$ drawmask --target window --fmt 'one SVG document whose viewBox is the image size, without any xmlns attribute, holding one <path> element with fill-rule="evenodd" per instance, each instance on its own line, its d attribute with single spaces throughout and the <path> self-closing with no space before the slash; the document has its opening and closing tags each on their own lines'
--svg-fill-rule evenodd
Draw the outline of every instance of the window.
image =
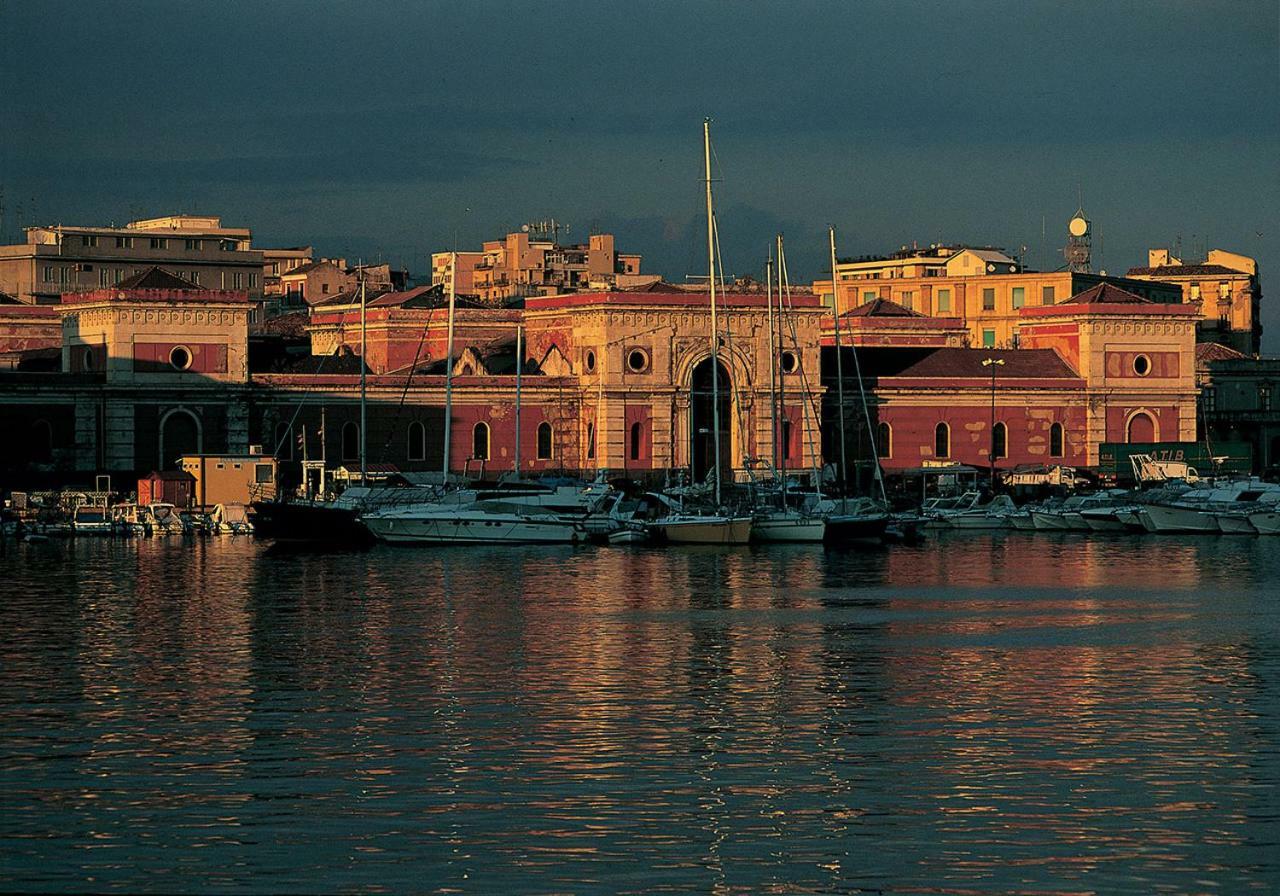
<svg viewBox="0 0 1280 896">
<path fill-rule="evenodd" d="M 244 288 L 244 274 L 240 272 L 233 273 L 233 288 L 237 290 Z"/>
<path fill-rule="evenodd" d="M 629 370 L 638 373 L 646 371 L 649 366 L 649 357 L 645 351 L 637 348 L 630 351 L 627 357 L 627 365 Z"/>
<path fill-rule="evenodd" d="M 124 274 L 123 269 L 118 269 L 113 269 L 113 284 L 119 284 L 124 278 Z"/>
<path fill-rule="evenodd" d="M 473 459 L 486 461 L 490 459 L 490 428 L 485 422 L 479 422 L 473 427 L 472 454 Z"/>
<path fill-rule="evenodd" d="M 82 246 L 87 247 L 98 247 L 98 237 L 95 235 L 83 235 L 80 237 Z"/>
<path fill-rule="evenodd" d="M 104 287 L 109 285 L 109 269 L 103 268 L 99 268 L 99 285 Z"/>
<path fill-rule="evenodd" d="M 630 428 L 629 450 L 629 456 L 631 460 L 641 460 L 642 433 L 642 424 L 639 422 L 634 422 Z"/>
<path fill-rule="evenodd" d="M 43 269 L 43 280 L 47 283 L 51 283 L 55 281 L 56 277 L 54 267 L 50 265 L 46 265 Z"/>
<path fill-rule="evenodd" d="M 901 298 L 900 304 L 907 309 L 912 309 L 914 301 L 914 291 L 909 290 L 901 293 L 900 300 Z"/>
<path fill-rule="evenodd" d="M 983 310 L 995 310 L 995 288 L 984 288 L 982 295 L 982 306 Z"/>
<path fill-rule="evenodd" d="M 191 271 L 189 274 L 187 279 L 192 283 L 196 285 L 200 285 L 201 277 L 201 271 Z"/>
<path fill-rule="evenodd" d="M 168 242 L 167 238 L 162 238 L 152 237 L 150 240 L 150 248 L 154 250 L 163 250 L 168 248 Z"/>
<path fill-rule="evenodd" d="M 1230 282 L 1220 282 L 1218 287 L 1219 291 L 1219 299 L 1229 299 L 1231 294 Z"/>
<path fill-rule="evenodd" d="M 936 312 L 949 312 L 952 310 L 951 303 L 951 289 L 939 289 L 937 293 Z"/>
<path fill-rule="evenodd" d="M 322 294 L 328 294 L 330 286 L 327 282 L 321 284 L 322 290 Z"/>
<path fill-rule="evenodd" d="M 1136 375 L 1142 377 L 1147 376 L 1151 370 L 1151 366 L 1150 359 L 1145 355 L 1140 354 L 1134 357 L 1132 364 L 1133 370 Z"/>
<path fill-rule="evenodd" d="M 792 456 L 791 450 L 793 429 L 791 420 L 787 419 L 783 419 L 780 426 L 781 432 L 780 436 L 781 446 L 781 451 L 783 460 L 790 460 Z"/>
<path fill-rule="evenodd" d="M 542 422 L 538 427 L 537 431 L 536 448 L 536 456 L 538 460 L 548 460 L 552 458 L 553 433 L 551 424 L 547 422 Z"/>
<path fill-rule="evenodd" d="M 872 301 L 877 298 L 877 292 L 870 290 L 866 290 L 862 292 L 863 301 L 864 303 Z"/>
<path fill-rule="evenodd" d="M 202 240 L 189 238 L 185 240 L 185 249 L 189 251 L 201 251 L 203 247 Z"/>
<path fill-rule="evenodd" d="M 70 277 L 71 269 L 67 267 L 61 267 L 59 270 L 59 282 L 64 285 L 69 283 L 71 278 Z"/>
<path fill-rule="evenodd" d="M 1272 406 L 1272 390 L 1270 384 L 1263 384 L 1258 387 L 1258 409 L 1261 411 L 1270 411 Z"/>
<path fill-rule="evenodd" d="M 1012 307 L 1015 309 L 1019 309 L 1025 306 L 1025 287 L 1013 287 L 1011 291 Z"/>
<path fill-rule="evenodd" d="M 1216 411 L 1216 387 L 1204 387 L 1201 394 L 1203 409 L 1204 412 L 1209 413 Z"/>
<path fill-rule="evenodd" d="M 1049 445 L 1049 450 L 1050 456 L 1060 458 L 1064 456 L 1064 429 L 1062 423 L 1054 422 L 1050 428 Z"/>
<path fill-rule="evenodd" d="M 292 427 L 290 423 L 282 421 L 276 424 L 274 433 L 273 454 L 280 460 L 293 460 L 293 448 Z"/>
<path fill-rule="evenodd" d="M 130 236 L 117 236 L 115 239 L 115 244 L 116 248 L 134 248 L 134 238 Z"/>
<path fill-rule="evenodd" d="M 1192 284 L 1190 287 L 1190 292 L 1191 300 L 1197 302 L 1201 300 L 1201 288 L 1199 284 Z"/>
<path fill-rule="evenodd" d="M 799 366 L 798 357 L 794 352 L 788 351 L 784 351 L 781 356 L 780 364 L 783 372 L 789 374 L 796 372 Z"/>
<path fill-rule="evenodd" d="M 261 484 L 266 483 L 270 483 L 274 481 L 274 472 L 271 464 L 262 463 L 260 464 L 255 464 L 255 482 Z"/>
<path fill-rule="evenodd" d="M 183 371 L 189 369 L 192 363 L 192 355 L 189 349 L 184 346 L 176 346 L 171 349 L 169 356 L 169 360 L 172 367 L 176 370 Z"/>
<path fill-rule="evenodd" d="M 880 422 L 877 427 L 877 455 L 881 458 L 892 458 L 892 432 L 891 425 L 887 422 Z"/>
<path fill-rule="evenodd" d="M 985 348 L 994 348 L 996 343 L 995 333 L 995 329 L 984 329 L 982 332 L 982 346 Z"/>
<path fill-rule="evenodd" d="M 1042 305 L 1051 305 L 1055 303 L 1056 299 L 1056 287 L 1051 285 L 1042 287 Z"/>
<path fill-rule="evenodd" d="M 1008 454 L 1007 435 L 1007 426 L 1002 422 L 997 422 L 992 431 L 992 454 L 995 459 L 1000 459 L 1007 458 Z"/>
<path fill-rule="evenodd" d="M 594 351 L 589 350 L 585 353 L 584 360 L 584 365 L 587 372 L 591 372 L 595 370 L 596 364 L 596 357 Z"/>
<path fill-rule="evenodd" d="M 248 280 L 249 288 L 252 289 L 257 288 L 258 284 L 259 275 L 255 273 L 250 273 L 248 276 Z"/>
<path fill-rule="evenodd" d="M 947 458 L 950 456 L 949 447 L 949 426 L 945 423 L 938 423 L 935 428 L 935 442 L 934 449 L 935 457 L 940 458 Z"/>
<path fill-rule="evenodd" d="M 359 459 L 360 449 L 360 431 L 357 423 L 349 421 L 344 423 L 341 432 L 341 455 L 343 461 L 354 461 Z"/>
<path fill-rule="evenodd" d="M 407 435 L 407 458 L 411 461 L 422 461 L 426 459 L 426 433 L 424 424 L 419 421 L 412 421 L 409 425 Z"/>
<path fill-rule="evenodd" d="M 588 423 L 586 431 L 587 451 L 587 459 L 594 459 L 596 455 L 595 448 L 595 428 L 594 423 Z"/>
</svg>

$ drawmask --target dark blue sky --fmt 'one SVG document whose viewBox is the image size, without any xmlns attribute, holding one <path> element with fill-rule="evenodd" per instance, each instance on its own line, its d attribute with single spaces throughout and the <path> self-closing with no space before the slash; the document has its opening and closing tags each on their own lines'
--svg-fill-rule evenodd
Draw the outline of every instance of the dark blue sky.
<svg viewBox="0 0 1280 896">
<path fill-rule="evenodd" d="M 314 244 L 321 253 L 387 258 L 422 273 L 431 250 L 472 246 L 531 219 L 554 216 L 582 238 L 593 228 L 616 232 L 623 248 L 645 253 L 645 267 L 675 279 L 705 269 L 700 235 L 701 118 L 713 116 L 722 243 L 728 270 L 756 271 L 776 230 L 785 232 L 796 280 L 823 269 L 826 224 L 838 226 L 841 255 L 881 252 L 909 242 L 966 241 L 1027 248 L 1028 264 L 1055 267 L 1079 190 L 1097 229 L 1095 260 L 1112 274 L 1145 262 L 1146 248 L 1181 241 L 1188 260 L 1210 245 L 1257 255 L 1262 263 L 1269 351 L 1280 344 L 1280 1 L 1076 2 L 639 3 L 278 3 L 225 1 L 4 4 L 0 9 L 0 168 L 6 238 L 27 223 L 102 223 L 181 210 L 221 214 L 227 224 L 252 226 L 258 245 Z"/>
</svg>

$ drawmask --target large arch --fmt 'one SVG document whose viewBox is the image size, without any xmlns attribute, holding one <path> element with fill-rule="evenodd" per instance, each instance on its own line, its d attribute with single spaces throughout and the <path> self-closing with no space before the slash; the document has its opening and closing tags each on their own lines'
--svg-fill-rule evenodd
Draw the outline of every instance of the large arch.
<svg viewBox="0 0 1280 896">
<path fill-rule="evenodd" d="M 176 469 L 178 457 L 191 454 L 199 454 L 203 452 L 203 435 L 201 421 L 195 413 L 185 408 L 175 408 L 162 415 L 159 426 L 159 459 L 161 469 Z"/>
<path fill-rule="evenodd" d="M 722 361 L 716 361 L 717 369 L 712 366 L 712 358 L 708 355 L 691 369 L 689 382 L 690 398 L 689 431 L 690 435 L 690 468 L 694 481 L 703 481 L 715 465 L 716 443 L 716 411 L 718 407 L 719 427 L 718 435 L 720 460 L 719 469 L 720 482 L 732 481 L 733 457 L 732 453 L 734 421 L 732 417 L 734 384 L 729 371 Z"/>
</svg>

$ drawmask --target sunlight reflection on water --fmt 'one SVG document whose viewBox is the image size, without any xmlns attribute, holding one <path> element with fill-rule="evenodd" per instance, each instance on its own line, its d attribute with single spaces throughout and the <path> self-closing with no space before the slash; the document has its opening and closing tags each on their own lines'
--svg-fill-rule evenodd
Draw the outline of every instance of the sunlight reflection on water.
<svg viewBox="0 0 1280 896">
<path fill-rule="evenodd" d="M 1266 539 L 1089 539 L 1015 535 L 943 537 L 920 547 L 833 553 L 810 547 L 687 550 L 523 549 L 387 550 L 332 556 L 278 553 L 250 540 L 99 542 L 23 546 L 0 563 L 3 878 L 0 889 L 334 891 L 647 891 L 1126 892 L 1275 889 L 1279 554 Z"/>
</svg>

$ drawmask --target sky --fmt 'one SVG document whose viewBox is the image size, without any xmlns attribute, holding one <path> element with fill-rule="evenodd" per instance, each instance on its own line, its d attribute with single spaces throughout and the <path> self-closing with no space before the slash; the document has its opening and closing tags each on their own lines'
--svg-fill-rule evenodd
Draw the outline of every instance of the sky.
<svg viewBox="0 0 1280 896">
<path fill-rule="evenodd" d="M 1146 262 L 1147 248 L 1181 245 L 1184 260 L 1200 260 L 1207 246 L 1254 255 L 1262 267 L 1265 352 L 1280 350 L 1280 0 L 1060 0 L 893 2 L 479 2 L 58 2 L 0 4 L 0 234 L 9 243 L 31 224 L 107 224 L 178 212 L 218 214 L 226 225 L 252 227 L 255 246 L 313 245 L 319 254 L 393 262 L 426 275 L 431 251 L 474 248 L 530 221 L 555 217 L 578 242 L 592 232 L 614 232 L 620 249 L 644 254 L 643 268 L 675 281 L 705 272 L 701 121 L 712 118 L 716 206 L 726 271 L 759 274 L 775 234 L 784 233 L 793 282 L 807 282 L 827 269 L 826 227 L 835 226 L 840 256 L 884 253 L 916 241 L 1002 245 L 1039 270 L 1060 267 L 1067 222 L 1081 203 L 1094 225 L 1094 264 L 1114 275 Z"/>
</svg>

